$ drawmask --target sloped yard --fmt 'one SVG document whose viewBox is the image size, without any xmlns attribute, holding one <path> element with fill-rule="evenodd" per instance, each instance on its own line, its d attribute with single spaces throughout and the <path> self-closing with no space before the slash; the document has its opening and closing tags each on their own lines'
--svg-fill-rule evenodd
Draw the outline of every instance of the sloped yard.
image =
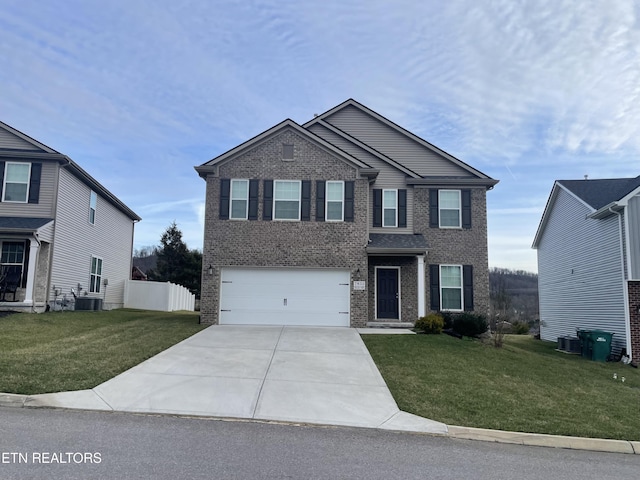
<svg viewBox="0 0 640 480">
<path fill-rule="evenodd" d="M 201 330 L 204 326 L 198 324 L 198 313 L 167 313 L 120 309 L 101 312 L 52 312 L 44 314 L 15 314 L 0 318 L 0 393 L 34 394 L 93 388 L 97 385 L 130 368 Z"/>
<path fill-rule="evenodd" d="M 401 409 L 422 416 L 448 424 L 514 431 L 629 440 L 640 440 L 640 375 L 639 370 L 620 363 L 599 363 L 555 351 L 555 344 L 536 340 L 528 336 L 507 336 L 504 347 L 500 349 L 469 339 L 460 340 L 444 335 L 362 335 L 363 339 Z"/>
</svg>

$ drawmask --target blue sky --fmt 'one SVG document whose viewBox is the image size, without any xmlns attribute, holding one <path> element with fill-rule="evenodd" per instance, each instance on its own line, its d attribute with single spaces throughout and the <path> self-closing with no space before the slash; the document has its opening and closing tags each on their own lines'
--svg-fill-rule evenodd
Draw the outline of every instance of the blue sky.
<svg viewBox="0 0 640 480">
<path fill-rule="evenodd" d="M 548 0 L 425 0 L 259 1 L 115 0 L 0 0 L 0 120 L 73 158 L 144 219 L 136 227 L 135 247 L 158 244 L 163 230 L 175 219 L 190 249 L 203 247 L 204 183 L 192 169 L 289 117 L 300 124 L 351 97 L 501 182 L 488 195 L 490 265 L 536 271 L 536 255 L 530 247 L 554 179 L 634 177 L 640 174 L 640 3 L 630 0 Z"/>
</svg>

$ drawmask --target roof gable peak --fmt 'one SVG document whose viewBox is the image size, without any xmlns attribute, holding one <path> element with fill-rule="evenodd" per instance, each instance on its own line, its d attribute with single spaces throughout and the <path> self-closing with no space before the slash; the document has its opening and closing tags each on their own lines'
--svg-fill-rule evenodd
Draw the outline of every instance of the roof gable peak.
<svg viewBox="0 0 640 480">
<path fill-rule="evenodd" d="M 52 153 L 59 154 L 61 153 L 44 144 L 38 141 L 26 134 L 5 123 L 0 120 L 0 129 L 1 129 L 16 137 L 25 142 L 35 147 L 35 150 L 39 150 L 46 153 Z"/>
</svg>

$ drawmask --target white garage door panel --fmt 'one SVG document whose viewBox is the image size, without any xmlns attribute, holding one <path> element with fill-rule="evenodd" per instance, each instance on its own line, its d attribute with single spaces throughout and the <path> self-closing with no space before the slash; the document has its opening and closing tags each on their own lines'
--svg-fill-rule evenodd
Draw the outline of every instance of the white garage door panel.
<svg viewBox="0 0 640 480">
<path fill-rule="evenodd" d="M 350 321 L 349 308 L 349 271 L 335 270 L 252 269 L 223 269 L 220 297 L 220 324 L 298 325 L 321 326 L 349 326 Z"/>
</svg>

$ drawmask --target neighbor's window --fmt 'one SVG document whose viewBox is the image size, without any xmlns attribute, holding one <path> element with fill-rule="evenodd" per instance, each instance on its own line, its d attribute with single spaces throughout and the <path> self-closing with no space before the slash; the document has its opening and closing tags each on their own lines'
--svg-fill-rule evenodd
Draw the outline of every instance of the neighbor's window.
<svg viewBox="0 0 640 480">
<path fill-rule="evenodd" d="M 2 269 L 0 273 L 4 275 L 16 272 L 18 272 L 21 276 L 24 263 L 25 249 L 25 242 L 10 242 L 6 241 L 2 243 L 2 249 L 0 259 L 1 264 L 2 262 Z"/>
<path fill-rule="evenodd" d="M 462 302 L 463 285 L 462 280 L 462 266 L 458 265 L 440 265 L 441 306 L 442 310 L 462 311 L 463 307 Z"/>
<path fill-rule="evenodd" d="M 102 274 L 102 270 L 103 260 L 100 258 L 92 256 L 91 259 L 91 270 L 89 292 L 92 293 L 99 293 L 101 288 Z"/>
<path fill-rule="evenodd" d="M 231 180 L 230 205 L 230 219 L 237 219 L 246 220 L 248 217 L 248 211 L 249 181 L 247 180 Z"/>
<path fill-rule="evenodd" d="M 397 190 L 383 190 L 383 227 L 397 227 L 397 204 L 398 206 L 397 197 Z"/>
<path fill-rule="evenodd" d="M 31 163 L 15 163 L 7 162 L 5 168 L 3 192 L 3 201 L 8 202 L 17 202 L 26 203 L 28 199 L 28 191 L 30 176 Z"/>
<path fill-rule="evenodd" d="M 91 191 L 90 196 L 89 220 L 90 225 L 91 224 L 95 224 L 96 211 L 97 205 L 97 194 L 93 191 Z"/>
<path fill-rule="evenodd" d="M 300 220 L 301 190 L 301 181 L 282 181 L 276 180 L 274 183 L 274 219 L 281 220 Z"/>
<path fill-rule="evenodd" d="M 344 182 L 340 181 L 326 181 L 326 221 L 344 221 Z"/>
<path fill-rule="evenodd" d="M 442 228 L 461 228 L 461 194 L 460 190 L 439 190 L 439 226 Z"/>
</svg>

